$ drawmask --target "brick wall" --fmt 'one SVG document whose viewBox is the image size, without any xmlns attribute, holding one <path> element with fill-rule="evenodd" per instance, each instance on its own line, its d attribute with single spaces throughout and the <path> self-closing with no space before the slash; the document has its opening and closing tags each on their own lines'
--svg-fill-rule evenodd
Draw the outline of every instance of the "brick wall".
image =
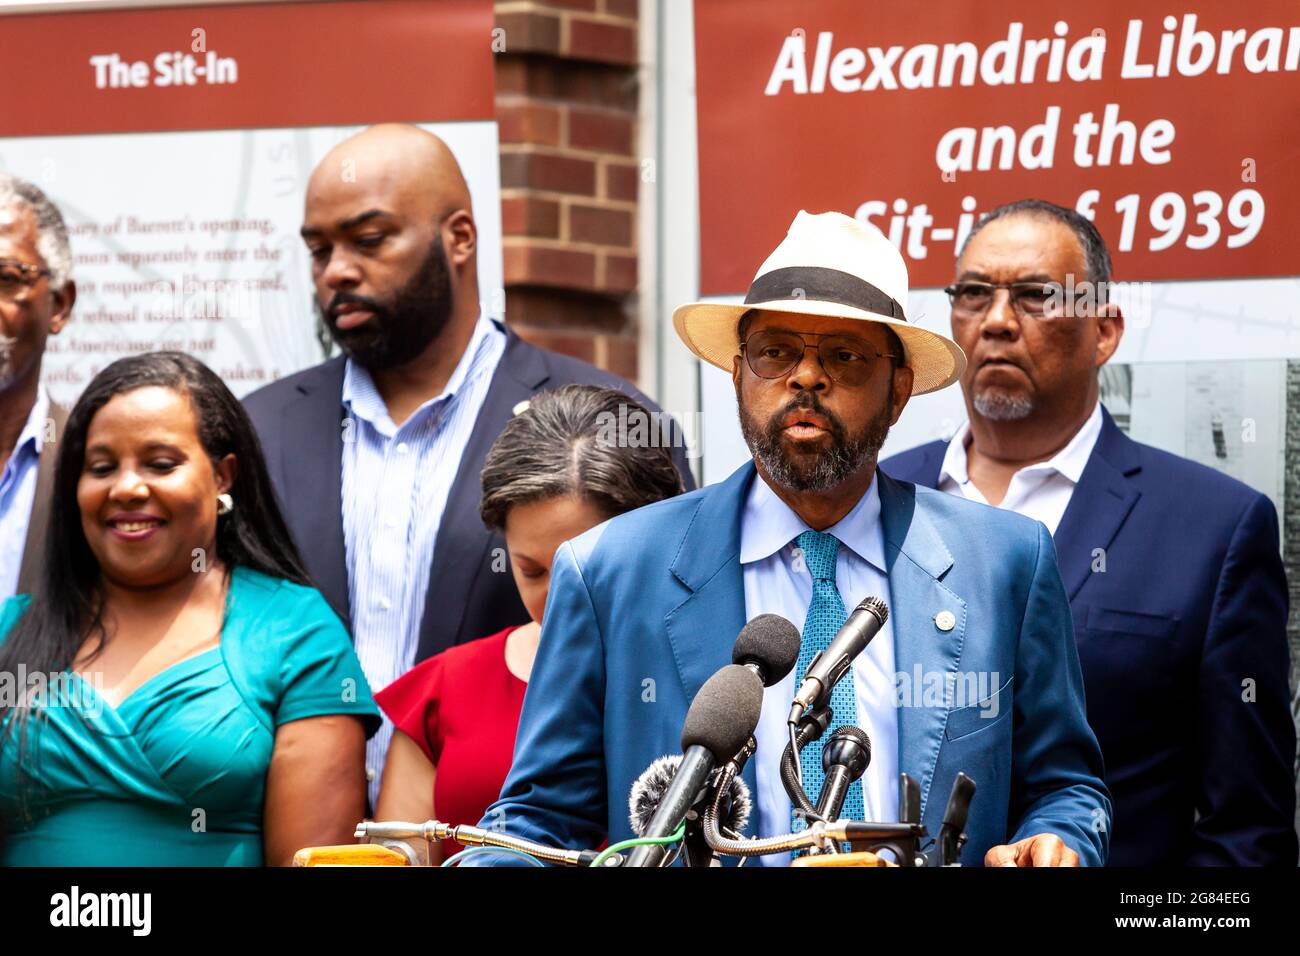
<svg viewBox="0 0 1300 956">
<path fill-rule="evenodd" d="M 497 0 L 496 21 L 504 47 L 496 58 L 496 110 L 500 133 L 504 275 L 507 320 L 527 341 L 590 361 L 635 381 L 637 374 L 636 290 L 638 277 L 636 219 L 640 169 L 635 148 L 638 99 L 638 0 Z"/>
</svg>

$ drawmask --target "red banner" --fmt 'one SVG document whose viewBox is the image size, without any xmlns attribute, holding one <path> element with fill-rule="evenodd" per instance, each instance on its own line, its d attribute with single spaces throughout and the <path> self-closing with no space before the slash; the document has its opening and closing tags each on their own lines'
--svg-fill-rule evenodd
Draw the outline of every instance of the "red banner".
<svg viewBox="0 0 1300 956">
<path fill-rule="evenodd" d="M 0 16 L 0 88 L 6 91 L 0 122 L 0 137 L 110 132 L 351 125 L 382 121 L 485 120 L 493 119 L 493 7 L 482 0 L 437 0 L 435 16 L 427 0 L 354 0 L 350 2 L 313 2 Z"/>
<path fill-rule="evenodd" d="M 955 252 L 980 214 L 1006 201 L 1036 196 L 1092 215 L 1113 252 L 1116 279 L 1123 281 L 1300 275 L 1300 177 L 1294 174 L 1300 155 L 1300 6 L 1293 0 L 1150 2 L 1146 0 L 1005 0 L 1001 3 L 832 0 L 698 0 L 695 4 L 701 224 L 701 293 L 708 295 L 741 293 L 799 209 L 845 212 L 878 225 L 905 254 L 914 288 L 951 282 Z"/>
</svg>

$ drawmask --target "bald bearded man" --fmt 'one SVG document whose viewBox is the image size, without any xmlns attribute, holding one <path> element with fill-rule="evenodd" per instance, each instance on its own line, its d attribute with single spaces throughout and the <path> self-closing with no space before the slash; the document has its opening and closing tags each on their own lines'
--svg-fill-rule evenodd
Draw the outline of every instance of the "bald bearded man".
<svg viewBox="0 0 1300 956">
<path fill-rule="evenodd" d="M 480 310 L 476 262 L 477 234 L 469 191 L 455 157 L 440 138 L 414 126 L 387 124 L 370 128 L 332 148 L 308 182 L 302 235 L 310 254 L 317 306 L 343 355 L 260 389 L 245 400 L 266 451 L 268 463 L 292 533 L 320 590 L 350 629 L 371 687 L 382 689 L 416 663 L 454 645 L 528 621 L 505 559 L 504 538 L 486 529 L 479 516 L 480 474 L 488 448 L 522 400 L 572 382 L 616 387 L 654 411 L 658 408 L 622 379 L 580 361 L 530 346 Z M 372 806 L 392 730 L 388 722 L 367 746 Z M 682 446 L 673 452 L 687 490 L 694 486 Z"/>
</svg>

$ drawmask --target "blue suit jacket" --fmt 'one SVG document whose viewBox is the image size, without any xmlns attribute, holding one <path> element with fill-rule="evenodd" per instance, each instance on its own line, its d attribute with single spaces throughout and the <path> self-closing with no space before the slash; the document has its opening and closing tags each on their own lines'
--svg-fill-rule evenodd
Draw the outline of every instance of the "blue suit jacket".
<svg viewBox="0 0 1300 956">
<path fill-rule="evenodd" d="M 899 765 L 921 783 L 923 824 L 935 835 L 956 773 L 965 770 L 977 783 L 962 862 L 979 865 L 988 847 L 1039 832 L 1055 832 L 1090 865 L 1106 860 L 1110 808 L 1097 742 L 1085 718 L 1081 676 L 1051 539 L 1037 522 L 880 476 L 879 488 L 897 669 L 903 673 L 997 672 L 995 718 L 992 698 L 951 708 L 935 695 L 899 709 Z M 680 732 L 688 705 L 705 680 L 731 659 L 732 644 L 747 619 L 738 544 L 740 515 L 755 470 L 751 462 L 718 485 L 623 514 L 561 547 L 554 562 L 541 642 L 523 708 L 512 770 L 482 824 L 552 845 L 581 848 L 631 837 L 627 805 L 629 789 L 648 764 L 661 755 L 680 752 Z M 936 626 L 935 615 L 947 609 L 958 623 L 947 633 Z M 752 760 L 744 774 L 754 788 Z M 844 595 L 853 604 L 865 595 Z"/>
<path fill-rule="evenodd" d="M 1116 814 L 1109 861 L 1115 865 L 1296 864 L 1292 765 L 1296 738 L 1288 707 L 1287 586 L 1280 557 L 1276 513 L 1267 497 L 1213 470 L 1128 439 L 1103 409 L 1103 429 L 1054 537 L 1062 576 L 1069 597 L 1087 693 L 1089 719 L 1101 743 Z M 894 477 L 935 487 L 946 446 L 936 441 L 888 459 L 880 467 Z"/>
</svg>

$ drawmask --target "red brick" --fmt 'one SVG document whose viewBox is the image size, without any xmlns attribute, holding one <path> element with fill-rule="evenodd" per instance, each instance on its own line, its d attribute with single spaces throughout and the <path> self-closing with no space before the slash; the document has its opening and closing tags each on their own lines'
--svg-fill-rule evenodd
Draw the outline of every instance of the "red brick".
<svg viewBox="0 0 1300 956">
<path fill-rule="evenodd" d="M 636 255 L 624 255 L 613 253 L 605 254 L 605 272 L 602 288 L 612 292 L 631 292 L 637 290 L 638 268 L 638 261 Z"/>
<path fill-rule="evenodd" d="M 496 113 L 501 143 L 525 143 L 539 145 L 558 146 L 560 142 L 561 113 L 559 108 L 535 103 L 527 100 L 497 98 Z"/>
<path fill-rule="evenodd" d="M 513 55 L 508 51 L 495 57 L 497 95 L 526 95 L 547 100 L 556 100 L 621 110 L 634 114 L 638 105 L 636 73 L 624 66 L 534 55 L 523 52 Z"/>
<path fill-rule="evenodd" d="M 554 96 L 568 101 L 623 110 L 634 114 L 638 107 L 638 85 L 636 73 L 623 66 L 614 66 L 609 64 L 557 59 L 552 61 L 554 72 L 551 76 Z"/>
<path fill-rule="evenodd" d="M 594 340 L 591 336 L 559 334 L 510 324 L 523 340 L 538 347 L 574 357 L 594 364 Z M 507 296 L 507 315 L 510 309 L 509 296 Z"/>
<path fill-rule="evenodd" d="M 562 288 L 512 285 L 508 292 L 508 313 L 512 322 L 529 327 L 557 331 L 580 331 L 590 335 L 599 333 L 617 336 L 629 328 L 629 317 L 622 298 Z"/>
<path fill-rule="evenodd" d="M 595 255 L 591 252 L 535 245 L 529 242 L 507 239 L 504 245 L 504 285 L 539 285 L 591 290 L 595 288 Z"/>
<path fill-rule="evenodd" d="M 605 353 L 601 367 L 630 381 L 635 381 L 638 377 L 638 344 L 636 338 L 629 336 L 602 336 Z"/>
<path fill-rule="evenodd" d="M 499 98 L 503 94 L 521 94 L 528 93 L 528 60 L 519 56 L 499 55 L 494 60 L 494 73 L 496 93 Z"/>
<path fill-rule="evenodd" d="M 578 107 L 570 107 L 568 111 L 568 145 L 573 148 L 631 155 L 633 151 L 634 133 L 634 122 L 632 116 L 622 113 L 586 109 Z"/>
<path fill-rule="evenodd" d="M 503 189 L 526 188 L 591 196 L 595 194 L 595 162 L 589 159 L 542 153 L 517 151 L 506 148 L 501 150 L 501 184 Z"/>
<path fill-rule="evenodd" d="M 640 181 L 641 168 L 639 163 L 628 164 L 608 161 L 605 165 L 605 185 L 603 198 L 631 202 L 637 200 Z"/>
<path fill-rule="evenodd" d="M 568 20 L 566 41 L 561 52 L 570 57 L 624 65 L 636 65 L 638 61 L 637 36 L 635 27 L 573 17 Z"/>
<path fill-rule="evenodd" d="M 559 17 L 535 11 L 517 11 L 496 15 L 496 26 L 504 31 L 504 53 L 539 53 L 555 55 L 561 52 L 561 22 Z"/>
<path fill-rule="evenodd" d="M 551 238 L 559 238 L 560 204 L 553 200 L 527 195 L 502 196 L 502 226 L 503 234 L 509 236 L 525 236 Z"/>
<path fill-rule="evenodd" d="M 639 13 L 639 0 L 602 0 L 604 11 L 612 15 L 625 17 L 634 20 L 638 19 Z"/>
<path fill-rule="evenodd" d="M 497 94 L 521 94 L 542 98 L 554 98 L 556 94 L 557 64 L 566 62 L 547 57 L 506 53 L 495 57 Z"/>
<path fill-rule="evenodd" d="M 569 228 L 567 236 L 570 242 L 589 243 L 626 248 L 633 246 L 634 222 L 631 210 L 606 208 L 575 203 L 568 206 Z"/>
<path fill-rule="evenodd" d="M 633 307 L 638 280 L 636 214 L 641 182 L 636 120 L 639 98 L 637 0 L 538 0 L 529 4 L 499 3 L 505 49 L 495 56 L 501 154 L 502 214 L 507 319 L 525 338 L 541 346 L 590 361 L 632 380 L 637 374 L 638 345 Z"/>
</svg>

